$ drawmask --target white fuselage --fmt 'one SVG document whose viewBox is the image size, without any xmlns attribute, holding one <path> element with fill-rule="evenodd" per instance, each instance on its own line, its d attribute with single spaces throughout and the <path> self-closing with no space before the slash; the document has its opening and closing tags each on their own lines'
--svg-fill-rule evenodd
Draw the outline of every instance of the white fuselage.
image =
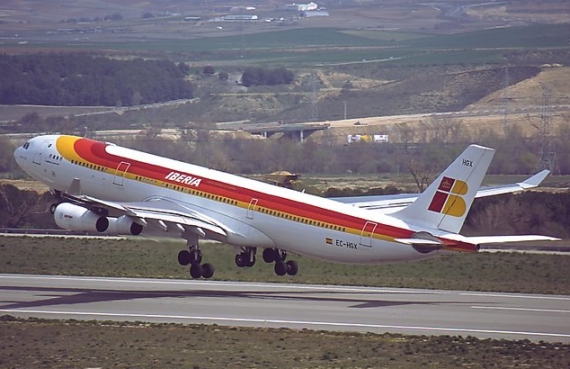
<svg viewBox="0 0 570 369">
<path fill-rule="evenodd" d="M 225 241 L 236 246 L 275 247 L 292 252 L 326 260 L 348 263 L 369 263 L 392 262 L 423 259 L 436 255 L 440 252 L 420 253 L 409 245 L 394 242 L 394 238 L 410 238 L 417 230 L 411 225 L 382 213 L 361 209 L 350 205 L 229 174 L 121 147 L 80 138 L 53 135 L 37 137 L 15 151 L 17 163 L 30 175 L 54 189 L 64 192 L 69 190 L 74 180 L 80 180 L 82 194 L 108 201 L 123 203 L 140 202 L 158 199 L 169 201 L 178 206 L 208 217 L 227 228 L 230 234 Z M 437 233 L 437 229 L 429 231 Z"/>
</svg>

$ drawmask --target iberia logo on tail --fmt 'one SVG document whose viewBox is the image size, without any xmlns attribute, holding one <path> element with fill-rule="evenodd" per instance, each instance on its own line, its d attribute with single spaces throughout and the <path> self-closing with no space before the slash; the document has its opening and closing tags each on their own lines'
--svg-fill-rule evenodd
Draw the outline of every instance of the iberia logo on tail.
<svg viewBox="0 0 570 369">
<path fill-rule="evenodd" d="M 462 196 L 468 192 L 468 186 L 466 182 L 444 176 L 428 208 L 428 210 L 453 216 L 460 217 L 464 215 L 466 211 L 466 203 Z"/>
</svg>

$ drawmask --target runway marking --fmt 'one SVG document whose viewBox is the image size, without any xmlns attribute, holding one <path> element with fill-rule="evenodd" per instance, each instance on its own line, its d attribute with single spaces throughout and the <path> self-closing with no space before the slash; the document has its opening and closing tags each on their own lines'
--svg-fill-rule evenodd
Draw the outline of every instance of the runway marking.
<svg viewBox="0 0 570 369">
<path fill-rule="evenodd" d="M 445 291 L 412 289 L 382 288 L 367 287 L 349 286 L 304 285 L 300 284 L 270 283 L 231 281 L 184 280 L 166 279 L 124 278 L 86 277 L 58 276 L 13 275 L 6 274 L 0 275 L 0 279 L 5 278 L 48 280 L 62 280 L 92 282 L 104 282 L 124 284 L 127 283 L 135 284 L 178 285 L 201 286 L 215 286 L 244 285 L 248 287 L 265 288 L 272 288 L 306 290 L 352 292 L 373 292 L 403 294 L 415 294 L 419 293 L 428 294 L 446 294 L 452 291 Z"/>
<path fill-rule="evenodd" d="M 514 298 L 529 299 L 551 300 L 570 301 L 570 297 L 558 296 L 534 295 L 509 294 L 493 293 L 481 293 L 461 292 L 460 295 L 463 296 L 469 296 L 492 297 Z"/>
<path fill-rule="evenodd" d="M 507 307 L 503 307 L 483 306 L 471 306 L 472 309 L 476 309 L 497 310 L 520 311 L 537 312 L 559 313 L 570 313 L 570 310 L 545 309 L 533 308 L 527 308 Z"/>
<path fill-rule="evenodd" d="M 430 327 L 395 325 L 387 325 L 356 323 L 329 322 L 290 320 L 271 319 L 216 317 L 186 316 L 151 314 L 127 314 L 96 312 L 51 311 L 33 310 L 5 309 L 0 309 L 0 312 L 9 313 L 31 314 L 62 315 L 92 316 L 107 317 L 142 319 L 169 319 L 192 320 L 219 322 L 244 323 L 283 324 L 306 326 L 352 327 L 355 328 L 378 329 L 420 330 L 437 332 L 466 333 L 513 335 L 563 338 L 567 339 L 570 338 L 570 334 L 558 333 L 533 332 L 501 330 L 466 328 Z"/>
</svg>

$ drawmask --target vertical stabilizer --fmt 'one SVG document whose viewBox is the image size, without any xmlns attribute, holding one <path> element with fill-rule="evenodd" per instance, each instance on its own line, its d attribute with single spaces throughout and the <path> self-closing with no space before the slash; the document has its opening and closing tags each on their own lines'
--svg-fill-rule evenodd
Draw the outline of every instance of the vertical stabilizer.
<svg viewBox="0 0 570 369">
<path fill-rule="evenodd" d="M 411 205 L 391 215 L 410 223 L 421 224 L 426 227 L 435 228 L 454 233 L 459 233 L 469 210 L 494 155 L 495 150 L 477 145 L 470 145 Z"/>
</svg>

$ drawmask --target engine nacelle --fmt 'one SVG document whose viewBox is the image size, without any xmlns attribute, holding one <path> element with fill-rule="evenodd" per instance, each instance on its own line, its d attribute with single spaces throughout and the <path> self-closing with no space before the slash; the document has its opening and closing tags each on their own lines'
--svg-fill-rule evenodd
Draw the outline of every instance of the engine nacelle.
<svg viewBox="0 0 570 369">
<path fill-rule="evenodd" d="M 139 224 L 134 222 L 132 218 L 126 215 L 124 215 L 118 218 L 108 218 L 109 226 L 107 232 L 113 235 L 138 235 L 143 231 L 143 226 Z"/>
<path fill-rule="evenodd" d="M 54 211 L 54 218 L 57 225 L 61 228 L 74 231 L 93 232 L 105 232 L 109 226 L 109 221 L 106 217 L 101 216 L 90 210 L 84 207 L 70 203 L 66 202 L 57 205 Z"/>
</svg>

